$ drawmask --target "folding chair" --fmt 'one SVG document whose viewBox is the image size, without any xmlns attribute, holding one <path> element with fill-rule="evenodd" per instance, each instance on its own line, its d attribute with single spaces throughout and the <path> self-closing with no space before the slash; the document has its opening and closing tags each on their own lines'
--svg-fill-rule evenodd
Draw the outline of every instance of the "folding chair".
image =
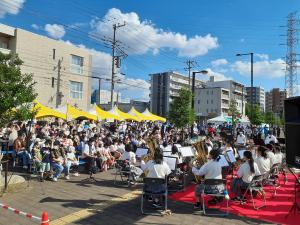
<svg viewBox="0 0 300 225">
<path fill-rule="evenodd" d="M 122 183 L 124 180 L 125 177 L 127 181 L 130 175 L 131 175 L 130 164 L 125 160 L 116 160 L 115 167 L 115 173 L 114 184 L 116 184 L 117 180 L 117 176 L 119 175 L 121 179 Z"/>
<path fill-rule="evenodd" d="M 271 185 L 274 189 L 272 197 L 276 196 L 276 192 L 278 188 L 280 188 L 279 170 L 279 163 L 275 164 L 274 164 L 267 175 L 266 180 L 264 180 L 264 185 Z"/>
<path fill-rule="evenodd" d="M 204 200 L 205 194 L 206 196 L 221 197 L 225 197 L 224 192 L 220 192 L 219 190 L 215 189 L 214 190 L 214 186 L 219 185 L 224 185 L 224 189 L 226 185 L 226 180 L 220 179 L 205 179 L 204 182 L 204 187 L 202 191 L 202 201 L 203 213 L 204 215 L 217 216 L 226 216 L 229 214 L 228 209 L 229 199 L 227 199 L 223 198 L 226 200 L 226 212 L 224 213 L 207 213 L 205 206 Z M 207 187 L 212 187 L 211 190 L 211 191 L 206 190 Z"/>
<path fill-rule="evenodd" d="M 266 206 L 266 198 L 265 193 L 263 187 L 263 185 L 264 175 L 257 175 L 255 176 L 254 176 L 251 182 L 248 186 L 244 193 L 244 194 L 241 199 L 240 204 L 242 205 L 246 203 L 246 201 L 244 201 L 245 197 L 248 191 L 249 192 L 250 192 L 251 199 L 253 207 L 253 208 L 257 210 L 261 208 Z M 261 195 L 263 200 L 263 204 L 259 206 L 256 206 L 254 199 L 253 192 L 257 192 Z"/>
<path fill-rule="evenodd" d="M 144 210 L 144 200 L 145 198 L 150 196 L 154 199 L 155 198 L 160 198 L 161 201 L 164 197 L 164 212 L 166 212 L 168 211 L 167 206 L 167 199 L 168 194 L 167 183 L 167 178 L 161 179 L 163 178 L 147 178 L 147 177 L 143 179 L 144 186 L 143 187 L 143 191 L 141 197 L 141 213 L 144 215 L 161 215 L 161 213 L 146 213 Z M 160 186 L 158 185 L 162 185 L 164 186 L 164 190 L 160 192 L 152 191 L 150 191 L 152 186 Z"/>
</svg>

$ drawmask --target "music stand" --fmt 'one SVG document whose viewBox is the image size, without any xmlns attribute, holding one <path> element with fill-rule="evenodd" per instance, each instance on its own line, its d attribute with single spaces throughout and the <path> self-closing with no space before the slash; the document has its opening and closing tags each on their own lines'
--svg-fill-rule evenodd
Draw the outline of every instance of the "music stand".
<svg viewBox="0 0 300 225">
<path fill-rule="evenodd" d="M 295 178 L 294 193 L 294 202 L 288 213 L 285 217 L 286 219 L 292 211 L 295 215 L 296 211 L 300 212 L 300 208 L 297 203 L 297 186 L 300 185 L 300 180 L 291 167 L 287 166 L 289 170 Z"/>
</svg>

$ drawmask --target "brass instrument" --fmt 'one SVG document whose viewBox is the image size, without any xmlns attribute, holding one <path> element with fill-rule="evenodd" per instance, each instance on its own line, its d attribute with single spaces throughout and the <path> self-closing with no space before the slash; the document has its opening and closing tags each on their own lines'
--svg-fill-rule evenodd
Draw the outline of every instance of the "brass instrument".
<svg viewBox="0 0 300 225">
<path fill-rule="evenodd" d="M 143 159 L 145 163 L 149 161 L 150 160 L 154 159 L 154 155 L 157 148 L 159 146 L 157 141 L 156 140 L 156 139 L 149 137 L 146 141 L 146 143 L 148 147 L 149 151 L 148 149 L 148 154 L 144 157 L 143 158 Z"/>
<path fill-rule="evenodd" d="M 194 161 L 193 159 L 192 163 L 193 167 L 199 169 L 208 161 L 207 158 L 207 154 L 208 154 L 205 142 L 205 140 L 204 140 L 197 142 L 192 146 L 196 149 Z M 197 183 L 201 183 L 202 177 L 200 176 L 194 175 Z"/>
</svg>

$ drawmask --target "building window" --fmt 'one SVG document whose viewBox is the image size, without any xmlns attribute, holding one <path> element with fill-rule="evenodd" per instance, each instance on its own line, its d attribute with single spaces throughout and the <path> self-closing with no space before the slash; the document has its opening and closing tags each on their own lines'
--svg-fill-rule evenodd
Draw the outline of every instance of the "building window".
<svg viewBox="0 0 300 225">
<path fill-rule="evenodd" d="M 207 95 L 209 95 L 209 90 L 207 90 Z"/>
<path fill-rule="evenodd" d="M 213 95 L 213 90 L 211 90 L 211 95 Z"/>
<path fill-rule="evenodd" d="M 206 109 L 207 113 L 208 113 L 208 111 L 210 110 Z"/>
<path fill-rule="evenodd" d="M 7 49 L 8 49 L 8 44 L 4 42 L 0 42 L 0 48 Z"/>
<path fill-rule="evenodd" d="M 78 56 L 74 55 L 71 55 L 72 59 L 71 57 L 71 72 L 77 74 L 83 74 L 83 57 Z"/>
<path fill-rule="evenodd" d="M 207 100 L 207 104 L 209 104 L 209 100 Z"/>
<path fill-rule="evenodd" d="M 198 104 L 200 104 L 200 100 L 198 100 Z"/>
<path fill-rule="evenodd" d="M 213 100 L 211 100 L 211 104 L 213 104 Z"/>
<path fill-rule="evenodd" d="M 70 81 L 70 98 L 77 99 L 82 99 L 83 95 L 83 83 L 81 82 Z"/>
</svg>

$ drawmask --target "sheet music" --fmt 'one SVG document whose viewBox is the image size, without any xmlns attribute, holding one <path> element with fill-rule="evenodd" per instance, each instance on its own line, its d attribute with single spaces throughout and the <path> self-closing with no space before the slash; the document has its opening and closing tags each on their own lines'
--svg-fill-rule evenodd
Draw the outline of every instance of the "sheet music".
<svg viewBox="0 0 300 225">
<path fill-rule="evenodd" d="M 173 153 L 171 151 L 163 151 L 163 156 L 169 156 Z"/>
<path fill-rule="evenodd" d="M 232 163 L 236 162 L 236 159 L 233 153 L 234 152 L 230 150 L 226 152 L 226 153 L 228 157 L 230 162 Z"/>
<path fill-rule="evenodd" d="M 239 157 L 242 159 L 244 156 L 244 152 L 247 150 L 244 149 L 242 150 L 238 150 Z"/>
<path fill-rule="evenodd" d="M 177 159 L 176 157 L 165 157 L 164 155 L 163 159 L 165 163 L 166 162 L 170 168 L 170 169 L 174 171 L 175 169 L 176 171 L 176 167 Z"/>
<path fill-rule="evenodd" d="M 183 147 L 179 148 L 179 150 L 181 153 L 182 157 L 190 157 L 194 156 L 194 153 L 191 146 L 187 146 L 189 147 Z"/>
<path fill-rule="evenodd" d="M 175 144 L 173 145 L 177 146 L 178 149 L 182 147 L 180 144 Z"/>
<path fill-rule="evenodd" d="M 163 151 L 168 151 L 166 152 L 172 151 L 172 146 L 170 145 L 166 146 L 168 147 L 163 148 Z"/>
<path fill-rule="evenodd" d="M 229 165 L 224 155 L 220 155 L 220 160 L 218 162 L 220 163 L 221 167 L 228 167 Z"/>
<path fill-rule="evenodd" d="M 137 158 L 141 158 L 143 156 L 148 154 L 148 149 L 144 148 L 137 148 L 136 153 L 135 153 Z"/>
</svg>

